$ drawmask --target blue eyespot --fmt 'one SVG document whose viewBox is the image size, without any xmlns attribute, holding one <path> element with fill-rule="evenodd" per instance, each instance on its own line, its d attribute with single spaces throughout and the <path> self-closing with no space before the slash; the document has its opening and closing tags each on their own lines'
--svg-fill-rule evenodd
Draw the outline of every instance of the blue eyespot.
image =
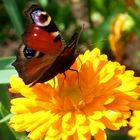
<svg viewBox="0 0 140 140">
<path fill-rule="evenodd" d="M 29 59 L 35 56 L 36 55 L 36 51 L 30 48 L 26 47 L 25 47 L 23 51 L 24 51 L 24 56 Z"/>
</svg>

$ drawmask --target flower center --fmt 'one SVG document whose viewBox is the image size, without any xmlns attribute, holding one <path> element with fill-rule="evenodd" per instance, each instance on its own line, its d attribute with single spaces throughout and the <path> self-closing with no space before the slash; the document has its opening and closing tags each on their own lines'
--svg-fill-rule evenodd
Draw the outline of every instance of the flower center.
<svg viewBox="0 0 140 140">
<path fill-rule="evenodd" d="M 63 99 L 68 98 L 76 105 L 78 105 L 83 99 L 83 95 L 81 90 L 79 86 L 77 85 L 78 86 L 69 87 L 65 88 L 61 94 L 62 94 L 62 97 Z"/>
</svg>

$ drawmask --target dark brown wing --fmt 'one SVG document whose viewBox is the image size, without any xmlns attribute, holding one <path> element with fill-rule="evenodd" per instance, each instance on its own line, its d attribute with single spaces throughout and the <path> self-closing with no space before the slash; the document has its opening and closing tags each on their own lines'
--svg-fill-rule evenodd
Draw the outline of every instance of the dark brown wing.
<svg viewBox="0 0 140 140">
<path fill-rule="evenodd" d="M 23 44 L 19 46 L 17 54 L 17 58 L 15 62 L 14 61 L 13 65 L 16 69 L 17 70 L 19 75 L 23 80 L 26 83 L 24 84 L 36 83 L 37 80 L 41 78 L 46 71 L 48 71 L 48 70 L 52 65 L 55 61 L 57 57 L 60 54 L 55 55 L 51 56 L 53 55 L 47 55 L 49 54 L 46 55 L 41 53 L 37 51 L 35 52 L 34 57 L 33 57 L 29 59 L 28 58 L 24 56 L 24 50 L 26 46 Z"/>
<path fill-rule="evenodd" d="M 55 55 L 53 55 L 43 54 L 37 51 L 35 52 L 34 57 L 33 57 L 29 59 L 28 58 L 24 56 L 24 50 L 26 46 L 23 44 L 18 48 L 17 57 L 16 61 L 13 64 L 13 65 L 16 69 L 18 71 L 19 75 L 23 80 L 26 83 L 24 84 L 28 84 L 32 83 L 32 85 L 39 82 L 45 82 L 51 79 L 59 73 L 62 73 L 69 69 L 70 67 L 74 62 L 76 58 L 79 54 L 79 51 L 76 49 L 77 43 L 78 34 L 74 34 L 71 39 L 70 43 L 66 46 L 64 48 L 59 54 Z"/>
<path fill-rule="evenodd" d="M 39 77 L 37 81 L 36 79 L 36 83 L 39 82 L 43 82 L 47 81 L 51 79 L 59 73 L 63 73 L 70 68 L 71 64 L 72 65 L 79 54 L 79 52 L 76 48 L 77 44 L 78 35 L 76 32 L 72 37 L 70 43 L 66 46 L 64 48 L 60 54 L 60 56 L 59 54 L 53 63 L 52 63 L 51 67 L 46 68 L 43 72 L 42 75 L 41 77 L 40 75 L 40 79 Z"/>
<path fill-rule="evenodd" d="M 80 52 L 80 51 L 77 47 L 78 38 L 78 34 L 76 32 L 71 38 L 70 43 L 65 47 L 64 48 L 64 49 L 58 57 L 57 59 L 59 60 L 62 65 L 61 70 L 60 68 L 60 73 L 62 73 L 69 69 L 74 62 L 75 60 L 78 56 Z M 58 63 L 60 62 L 55 62 Z"/>
</svg>

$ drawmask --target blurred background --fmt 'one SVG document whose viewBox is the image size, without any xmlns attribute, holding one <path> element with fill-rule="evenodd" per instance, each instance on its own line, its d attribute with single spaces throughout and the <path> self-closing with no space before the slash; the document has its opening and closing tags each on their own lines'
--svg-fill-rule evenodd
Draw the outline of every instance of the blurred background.
<svg viewBox="0 0 140 140">
<path fill-rule="evenodd" d="M 83 51 L 83 52 L 87 49 L 92 49 L 96 47 L 101 49 L 102 53 L 107 54 L 109 59 L 113 61 L 117 61 L 122 64 L 126 66 L 126 69 L 133 69 L 136 76 L 140 76 L 140 0 L 119 0 L 115 1 L 111 0 L 21 0 L 23 1 L 15 0 L 0 0 L 0 140 L 16 140 L 14 139 L 26 140 L 24 133 L 17 133 L 10 129 L 5 121 L 11 116 L 8 116 L 10 107 L 10 100 L 11 96 L 8 94 L 9 80 L 9 76 L 16 73 L 15 69 L 10 65 L 15 59 L 16 51 L 18 47 L 22 40 L 22 36 L 28 23 L 27 23 L 24 15 L 24 11 L 32 4 L 37 4 L 44 8 L 50 15 L 53 19 L 57 25 L 67 43 L 74 32 L 78 32 L 82 31 L 80 38 L 78 47 L 80 47 Z M 118 140 L 122 139 L 127 140 L 133 140 L 127 134 L 128 127 L 116 132 L 111 132 L 107 130 L 108 136 L 108 140 Z"/>
</svg>

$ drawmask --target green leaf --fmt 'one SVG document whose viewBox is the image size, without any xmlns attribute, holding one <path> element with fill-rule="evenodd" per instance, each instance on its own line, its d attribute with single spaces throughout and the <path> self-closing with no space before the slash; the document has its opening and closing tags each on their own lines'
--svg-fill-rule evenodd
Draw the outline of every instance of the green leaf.
<svg viewBox="0 0 140 140">
<path fill-rule="evenodd" d="M 16 1 L 14 0 L 3 0 L 4 5 L 9 16 L 14 26 L 14 27 L 19 35 L 22 35 L 23 33 L 23 24 L 21 23 L 23 23 L 20 16 Z"/>
<path fill-rule="evenodd" d="M 7 57 L 5 58 L 0 58 L 0 84 L 4 84 L 9 83 L 10 76 L 14 74 L 18 74 L 17 73 L 13 66 L 11 65 L 15 59 L 15 57 Z"/>
<path fill-rule="evenodd" d="M 3 140 L 16 140 L 16 139 L 12 132 L 11 131 L 11 130 L 6 122 L 2 123 L 0 125 L 0 139 Z M 4 106 L 3 107 L 2 103 L 0 103 L 0 119 L 4 118 L 5 116 L 9 114 L 8 110 L 6 110 Z"/>
<path fill-rule="evenodd" d="M 135 3 L 138 7 L 139 9 L 140 7 L 140 0 L 136 0 L 134 1 Z"/>
<path fill-rule="evenodd" d="M 9 111 L 7 110 L 6 109 L 2 104 L 0 101 L 0 116 L 3 117 L 4 117 L 9 114 Z"/>
<path fill-rule="evenodd" d="M 14 63 L 15 57 L 7 57 L 3 58 L 0 58 L 0 69 L 11 69 L 12 67 L 11 63 L 12 65 L 13 61 Z"/>
<path fill-rule="evenodd" d="M 109 130 L 105 131 L 107 132 L 107 140 L 133 140 L 133 137 L 132 139 L 129 135 L 128 137 L 127 131 L 126 133 L 127 128 L 122 128 L 122 129 L 118 131 L 113 131 Z M 123 131 L 123 129 L 124 129 L 124 130 Z M 125 129 L 126 129 L 126 130 L 125 131 Z"/>
<path fill-rule="evenodd" d="M 48 3 L 48 0 L 39 0 L 39 3 L 42 5 L 40 6 L 46 7 Z"/>
<path fill-rule="evenodd" d="M 8 114 L 8 115 L 1 119 L 0 122 L 1 123 L 3 123 L 9 120 L 13 115 L 14 114 Z"/>
<path fill-rule="evenodd" d="M 132 8 L 128 8 L 128 14 L 134 19 L 136 27 L 139 29 L 140 28 L 140 24 L 138 23 L 140 23 L 139 14 L 135 12 Z"/>
<path fill-rule="evenodd" d="M 8 92 L 7 89 L 7 85 L 0 85 L 0 101 L 6 109 L 9 109 L 10 107 L 10 98 L 8 93 L 6 92 Z"/>
<path fill-rule="evenodd" d="M 14 69 L 9 69 L 5 70 L 0 70 L 0 84 L 4 84 L 9 83 L 9 78 L 10 80 L 11 75 L 16 74 L 17 74 L 16 70 Z"/>
<path fill-rule="evenodd" d="M 12 133 L 15 135 L 16 139 L 21 140 L 28 140 L 28 139 L 25 132 L 15 132 L 15 130 L 11 129 Z"/>
</svg>

